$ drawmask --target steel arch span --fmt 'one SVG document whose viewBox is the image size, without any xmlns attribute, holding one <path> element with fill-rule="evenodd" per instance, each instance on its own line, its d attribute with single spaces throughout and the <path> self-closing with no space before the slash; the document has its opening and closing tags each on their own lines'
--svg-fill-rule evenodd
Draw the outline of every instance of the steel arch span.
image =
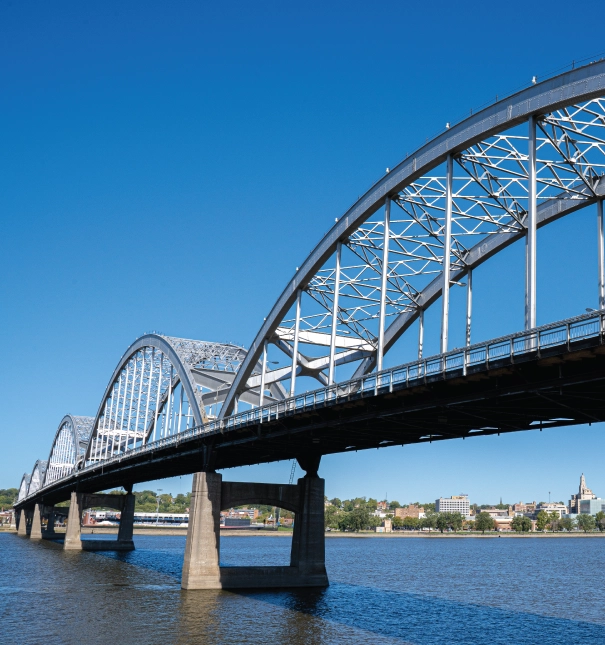
<svg viewBox="0 0 605 645">
<path fill-rule="evenodd" d="M 17 501 L 19 502 L 27 497 L 28 491 L 31 475 L 25 472 L 22 477 L 20 485 L 18 490 L 18 494 Z"/>
<path fill-rule="evenodd" d="M 155 334 L 146 334 L 131 344 L 121 357 L 109 381 L 95 417 L 67 415 L 60 422 L 53 439 L 48 460 L 36 462 L 30 474 L 23 474 L 17 501 L 22 501 L 61 480 L 72 476 L 80 469 L 115 457 L 153 442 L 166 439 L 202 426 L 214 419 L 246 354 L 246 350 L 236 345 L 177 338 Z M 286 394 L 281 384 L 276 383 L 268 388 L 265 400 L 275 402 L 284 400 Z M 259 387 L 249 386 L 240 398 L 250 405 L 259 405 Z M 257 365 L 252 375 L 259 371 L 261 366 Z"/>
<path fill-rule="evenodd" d="M 135 341 L 120 358 L 93 417 L 65 417 L 56 432 L 48 462 L 37 462 L 21 482 L 19 500 L 28 504 L 43 486 L 57 497 L 77 481 L 107 485 L 157 478 L 157 464 L 163 464 L 162 476 L 294 457 L 308 460 L 319 452 L 318 428 L 323 431 L 321 454 L 436 439 L 435 424 L 444 423 L 433 398 L 426 402 L 418 392 L 414 434 L 404 440 L 383 420 L 382 436 L 352 440 L 346 432 L 363 434 L 355 424 L 368 424 L 375 410 L 356 417 L 355 407 L 371 396 L 394 416 L 405 413 L 384 395 L 414 389 L 418 383 L 449 382 L 497 365 L 509 371 L 509 386 L 524 408 L 522 418 L 509 420 L 505 431 L 528 429 L 536 425 L 605 420 L 605 412 L 598 406 L 589 414 L 561 413 L 569 404 L 540 381 L 548 366 L 533 364 L 545 351 L 552 365 L 581 344 L 592 351 L 605 345 L 605 232 L 602 201 L 605 195 L 605 60 L 536 84 L 493 105 L 448 129 L 412 154 L 383 177 L 338 220 L 296 272 L 265 319 L 249 350 L 233 345 L 146 334 Z M 536 328 L 536 230 L 590 205 L 597 205 L 599 311 Z M 481 344 L 471 344 L 473 270 L 519 240 L 525 242 L 525 301 L 518 304 L 525 313 L 525 330 Z M 465 348 L 449 352 L 449 288 L 464 279 L 467 297 Z M 425 311 L 439 302 L 441 316 L 440 355 L 428 359 L 423 355 Z M 501 432 L 501 424 L 477 420 L 476 409 L 460 411 L 458 432 L 439 431 L 439 438 Z M 417 350 L 418 360 L 386 371 L 383 357 L 401 342 Z M 568 391 L 590 381 L 598 394 L 603 369 L 570 374 Z M 527 373 L 539 383 L 530 397 L 514 378 Z M 301 377 L 312 377 L 322 387 L 299 396 Z M 468 401 L 478 401 L 482 394 L 468 379 Z M 443 387 L 442 406 L 457 407 Z M 281 352 L 281 361 L 270 360 L 269 352 Z M 417 321 L 419 333 L 412 338 L 410 328 Z"/>
<path fill-rule="evenodd" d="M 48 463 L 47 461 L 37 460 L 34 465 L 28 487 L 27 491 L 27 495 L 29 496 L 37 492 L 43 485 Z"/>
<path fill-rule="evenodd" d="M 126 351 L 116 367 L 105 392 L 93 424 L 84 462 L 90 465 L 158 440 L 167 438 L 203 425 L 214 419 L 246 354 L 246 350 L 236 345 L 177 338 L 155 334 L 147 334 L 136 340 Z M 260 400 L 259 387 L 251 385 L 242 392 L 241 399 L 250 405 L 258 405 Z M 271 402 L 285 399 L 285 392 L 280 383 L 274 383 L 265 396 Z M 253 375 L 261 369 L 258 364 L 253 370 Z"/>
<path fill-rule="evenodd" d="M 72 473 L 86 453 L 92 430 L 94 418 L 83 416 L 76 416 L 68 414 L 61 421 L 54 438 L 49 457 L 43 485 L 47 485 Z"/>
<path fill-rule="evenodd" d="M 525 328 L 536 327 L 536 230 L 579 209 L 597 203 L 600 226 L 599 249 L 599 308 L 605 308 L 602 198 L 605 193 L 605 62 L 600 61 L 536 84 L 498 102 L 446 130 L 408 157 L 384 176 L 339 219 L 301 265 L 265 319 L 227 395 L 220 416 L 224 419 L 234 412 L 244 390 L 252 383 L 263 391 L 269 383 L 288 381 L 290 395 L 295 395 L 297 376 L 312 376 L 323 386 L 338 382 L 338 367 L 352 362 L 355 378 L 383 368 L 383 358 L 399 339 L 417 345 L 419 358 L 423 356 L 424 311 L 436 302 L 441 301 L 441 354 L 448 351 L 449 287 L 467 278 L 467 345 L 471 344 L 472 270 L 517 240 L 526 239 L 526 277 Z M 269 346 L 281 349 L 288 365 L 253 376 L 253 369 L 259 361 L 266 367 Z M 404 333 L 419 319 L 419 337 L 409 340 Z"/>
</svg>

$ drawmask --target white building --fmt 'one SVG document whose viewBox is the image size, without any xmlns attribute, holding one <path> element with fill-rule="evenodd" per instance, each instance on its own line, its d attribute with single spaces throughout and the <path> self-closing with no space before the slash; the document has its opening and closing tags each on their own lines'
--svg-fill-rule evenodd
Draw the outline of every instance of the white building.
<svg viewBox="0 0 605 645">
<path fill-rule="evenodd" d="M 436 506 L 435 508 L 436 512 L 449 512 L 460 513 L 464 516 L 470 515 L 470 504 L 468 495 L 461 495 L 453 496 L 449 498 L 440 498 L 436 500 Z"/>
<path fill-rule="evenodd" d="M 542 511 L 542 510 L 549 513 L 554 512 L 558 514 L 560 519 L 564 515 L 568 515 L 568 508 L 564 504 L 558 503 L 542 503 L 537 507 L 537 512 Z"/>
</svg>

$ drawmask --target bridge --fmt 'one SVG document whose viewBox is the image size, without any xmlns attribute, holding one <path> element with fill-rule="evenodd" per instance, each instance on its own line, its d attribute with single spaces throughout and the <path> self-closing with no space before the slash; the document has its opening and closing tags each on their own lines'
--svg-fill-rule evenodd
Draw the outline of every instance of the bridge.
<svg viewBox="0 0 605 645">
<path fill-rule="evenodd" d="M 18 533 L 31 539 L 53 538 L 56 504 L 71 500 L 64 549 L 131 549 L 134 512 L 133 484 L 181 474 L 195 473 L 182 583 L 185 589 L 326 585 L 323 514 L 324 480 L 317 475 L 321 457 L 326 454 L 605 421 L 605 231 L 603 211 L 605 192 L 605 61 L 599 61 L 531 85 L 454 124 L 391 169 L 339 218 L 293 275 L 248 347 L 148 334 L 137 339 L 120 358 L 94 416 L 66 415 L 56 428 L 48 457 L 22 477 L 17 503 Z M 596 207 L 595 248 L 598 252 L 597 309 L 537 328 L 537 230 L 590 205 Z M 220 567 L 219 513 L 224 507 L 267 502 L 296 512 L 290 567 Z M 513 243 L 525 244 L 524 330 L 480 343 L 472 342 L 473 271 Z M 295 458 L 306 474 L 293 485 L 223 482 L 219 469 Z M 80 517 L 83 510 L 97 504 L 120 509 L 122 516 L 117 540 L 94 543 L 80 538 Z M 463 286 L 466 291 L 465 346 L 449 349 L 451 286 Z M 434 304 L 440 309 L 440 354 L 424 356 L 424 313 Z M 414 348 L 415 359 L 402 365 L 386 364 L 400 347 Z M 124 486 L 125 496 L 98 493 Z"/>
</svg>

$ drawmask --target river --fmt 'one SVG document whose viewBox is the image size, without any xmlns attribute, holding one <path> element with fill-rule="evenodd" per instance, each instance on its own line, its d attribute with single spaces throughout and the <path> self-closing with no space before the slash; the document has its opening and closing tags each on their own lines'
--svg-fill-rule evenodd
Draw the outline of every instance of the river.
<svg viewBox="0 0 605 645">
<path fill-rule="evenodd" d="M 63 552 L 56 543 L 30 541 L 12 534 L 0 534 L 0 642 L 4 645 L 142 645 L 262 643 L 330 645 L 337 643 L 439 645 L 603 645 L 605 638 L 605 539 L 559 538 L 546 539 L 334 538 L 326 539 L 326 562 L 331 585 L 328 589 L 261 591 L 180 591 L 180 577 L 185 541 L 181 536 L 135 536 L 136 552 L 124 553 Z M 224 565 L 287 564 L 290 546 L 290 537 L 239 537 L 221 538 L 221 560 Z"/>
</svg>

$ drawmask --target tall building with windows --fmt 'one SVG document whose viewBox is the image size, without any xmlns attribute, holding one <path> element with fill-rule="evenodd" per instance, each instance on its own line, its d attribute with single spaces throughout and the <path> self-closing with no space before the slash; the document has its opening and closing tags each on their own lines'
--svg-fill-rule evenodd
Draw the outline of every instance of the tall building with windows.
<svg viewBox="0 0 605 645">
<path fill-rule="evenodd" d="M 572 494 L 569 504 L 569 514 L 577 514 L 581 513 L 581 507 L 580 502 L 583 500 L 592 500 L 597 499 L 597 496 L 587 487 L 585 478 L 583 472 L 580 479 L 579 494 Z"/>
<path fill-rule="evenodd" d="M 596 498 L 588 500 L 580 500 L 579 514 L 583 514 L 596 515 L 598 512 L 603 511 L 605 512 L 605 499 Z"/>
<path fill-rule="evenodd" d="M 449 498 L 440 498 L 436 500 L 436 506 L 435 508 L 436 512 L 458 512 L 465 516 L 470 515 L 470 504 L 468 495 L 460 494 L 462 495 L 453 496 Z"/>
</svg>

